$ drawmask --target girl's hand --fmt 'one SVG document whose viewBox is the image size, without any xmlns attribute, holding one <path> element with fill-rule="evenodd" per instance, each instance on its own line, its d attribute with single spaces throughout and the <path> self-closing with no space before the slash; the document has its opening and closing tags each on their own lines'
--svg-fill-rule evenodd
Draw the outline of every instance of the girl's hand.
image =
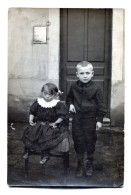
<svg viewBox="0 0 131 195">
<path fill-rule="evenodd" d="M 97 122 L 96 125 L 96 130 L 100 130 L 102 127 L 102 123 L 101 122 Z"/>
<path fill-rule="evenodd" d="M 32 126 L 34 126 L 36 123 L 33 122 L 34 118 L 34 115 L 30 114 L 29 117 L 29 124 Z"/>
<path fill-rule="evenodd" d="M 73 104 L 71 104 L 69 110 L 69 112 L 75 112 L 76 114 L 76 110 Z"/>
<path fill-rule="evenodd" d="M 37 123 L 34 123 L 34 122 L 30 120 L 29 123 L 32 127 L 33 126 Z"/>
</svg>

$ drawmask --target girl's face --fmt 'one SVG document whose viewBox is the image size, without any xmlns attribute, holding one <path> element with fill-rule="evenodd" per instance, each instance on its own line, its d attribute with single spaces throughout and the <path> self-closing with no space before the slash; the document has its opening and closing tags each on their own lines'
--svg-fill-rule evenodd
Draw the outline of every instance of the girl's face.
<svg viewBox="0 0 131 195">
<path fill-rule="evenodd" d="M 48 88 L 49 87 L 45 87 L 45 88 L 42 93 L 42 95 L 45 101 L 49 102 L 53 100 L 54 99 L 56 95 L 55 94 L 51 94 Z"/>
<path fill-rule="evenodd" d="M 79 79 L 82 83 L 87 83 L 91 80 L 94 75 L 94 71 L 92 71 L 88 66 L 86 67 L 80 67 L 77 72 L 76 74 Z"/>
</svg>

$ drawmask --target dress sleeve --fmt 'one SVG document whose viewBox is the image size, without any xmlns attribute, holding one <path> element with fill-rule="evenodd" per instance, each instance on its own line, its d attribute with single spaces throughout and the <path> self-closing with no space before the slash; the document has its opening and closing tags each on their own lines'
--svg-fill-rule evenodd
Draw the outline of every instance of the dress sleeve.
<svg viewBox="0 0 131 195">
<path fill-rule="evenodd" d="M 68 110 L 67 107 L 64 102 L 59 102 L 56 107 L 56 116 L 57 114 L 58 118 L 62 118 L 65 119 L 68 114 Z"/>
<path fill-rule="evenodd" d="M 103 118 L 107 112 L 104 104 L 102 91 L 101 90 L 99 87 L 96 93 L 96 98 L 97 112 L 97 121 L 102 122 L 103 120 Z"/>
<path fill-rule="evenodd" d="M 36 99 L 34 102 L 30 107 L 29 115 L 30 114 L 31 114 L 35 116 L 36 115 L 38 104 Z"/>
</svg>

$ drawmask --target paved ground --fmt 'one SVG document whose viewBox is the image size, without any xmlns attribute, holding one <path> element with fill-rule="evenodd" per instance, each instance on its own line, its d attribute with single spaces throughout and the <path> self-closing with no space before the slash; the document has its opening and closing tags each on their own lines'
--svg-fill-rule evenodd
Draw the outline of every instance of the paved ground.
<svg viewBox="0 0 131 195">
<path fill-rule="evenodd" d="M 98 139 L 97 138 L 96 149 L 94 159 L 94 169 L 92 177 L 88 178 L 85 175 L 81 178 L 76 178 L 75 173 L 77 162 L 72 140 L 70 132 L 70 170 L 66 178 L 63 172 L 63 166 L 62 159 L 52 157 L 48 163 L 46 167 L 46 171 L 44 175 L 41 174 L 41 168 L 39 164 L 40 156 L 38 155 L 30 157 L 30 166 L 28 180 L 25 176 L 24 167 L 24 159 L 22 158 L 24 145 L 21 140 L 23 130 L 27 124 L 21 123 L 14 123 L 15 130 L 12 129 L 9 124 L 8 135 L 8 185 L 13 186 L 20 186 L 47 187 L 45 186 L 52 187 L 64 187 L 62 186 L 69 187 L 122 187 L 123 183 L 124 173 L 124 134 L 122 129 L 116 128 L 105 127 L 97 133 Z"/>
</svg>

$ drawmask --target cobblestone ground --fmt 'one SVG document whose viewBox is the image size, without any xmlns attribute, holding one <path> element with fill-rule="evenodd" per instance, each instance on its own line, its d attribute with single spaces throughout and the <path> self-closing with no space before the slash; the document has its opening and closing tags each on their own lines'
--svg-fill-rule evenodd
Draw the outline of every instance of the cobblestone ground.
<svg viewBox="0 0 131 195">
<path fill-rule="evenodd" d="M 76 178 L 76 168 L 77 162 L 75 152 L 73 147 L 73 143 L 70 131 L 70 169 L 66 177 L 63 173 L 63 164 L 62 159 L 52 157 L 48 162 L 46 166 L 46 170 L 44 175 L 42 175 L 41 168 L 39 163 L 40 157 L 39 155 L 34 155 L 30 157 L 29 168 L 29 173 L 28 177 L 29 178 L 25 177 L 24 164 L 24 159 L 22 158 L 24 146 L 21 139 L 23 131 L 27 124 L 23 123 L 14 123 L 13 130 L 9 124 L 8 133 L 8 174 L 7 178 L 9 186 L 18 186 L 49 187 L 109 187 L 123 187 L 124 169 L 124 134 L 122 129 L 116 128 L 105 127 L 97 133 L 97 138 L 96 149 L 94 157 L 94 168 L 92 177 L 89 178 L 85 176 L 81 178 Z"/>
</svg>

